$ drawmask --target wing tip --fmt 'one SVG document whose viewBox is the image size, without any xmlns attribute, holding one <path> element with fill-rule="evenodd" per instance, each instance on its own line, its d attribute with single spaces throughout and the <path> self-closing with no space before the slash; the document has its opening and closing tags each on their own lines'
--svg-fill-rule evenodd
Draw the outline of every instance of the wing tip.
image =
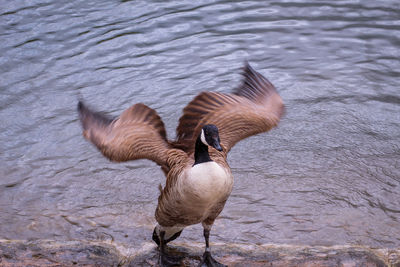
<svg viewBox="0 0 400 267">
<path fill-rule="evenodd" d="M 79 100 L 77 105 L 77 109 L 79 116 L 79 117 L 81 121 L 82 122 L 86 114 L 90 112 L 82 100 Z"/>
<path fill-rule="evenodd" d="M 244 63 L 242 75 L 243 76 L 241 85 L 234 90 L 233 94 L 245 97 L 253 101 L 258 101 L 259 97 L 266 96 L 271 93 L 276 92 L 276 89 L 272 83 L 266 78 L 261 74 L 254 69 L 246 59 Z"/>
<path fill-rule="evenodd" d="M 80 121 L 83 128 L 85 131 L 87 128 L 87 124 L 86 119 L 90 112 L 86 106 L 85 106 L 84 102 L 80 99 L 79 101 L 78 99 L 77 109 L 79 116 Z"/>
<path fill-rule="evenodd" d="M 243 74 L 243 75 L 248 72 L 254 71 L 254 70 L 251 66 L 248 60 L 247 59 L 245 60 L 244 61 L 242 69 L 244 73 Z"/>
<path fill-rule="evenodd" d="M 113 119 L 109 117 L 105 114 L 101 112 L 96 112 L 87 107 L 87 106 L 82 99 L 78 100 L 77 108 L 81 124 L 84 130 L 86 130 L 96 124 L 99 125 L 103 125 L 103 127 L 108 125 L 115 119 Z"/>
<path fill-rule="evenodd" d="M 246 77 L 254 76 L 252 77 L 263 80 L 267 80 L 268 81 L 265 77 L 253 68 L 248 61 L 246 61 L 244 67 L 244 71 L 245 71 L 243 75 Z"/>
<path fill-rule="evenodd" d="M 82 111 L 85 107 L 85 106 L 84 102 L 80 99 L 81 100 L 78 100 L 77 109 L 79 112 L 83 112 Z"/>
</svg>

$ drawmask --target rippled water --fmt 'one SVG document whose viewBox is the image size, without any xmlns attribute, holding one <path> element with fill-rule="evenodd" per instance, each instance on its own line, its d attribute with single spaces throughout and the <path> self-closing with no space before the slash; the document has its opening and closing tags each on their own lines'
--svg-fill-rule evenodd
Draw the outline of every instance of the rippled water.
<svg viewBox="0 0 400 267">
<path fill-rule="evenodd" d="M 153 215 L 158 195 L 157 185 L 164 182 L 163 174 L 155 164 L 146 160 L 117 164 L 109 162 L 92 146 L 82 138 L 76 110 L 77 99 L 82 98 L 92 106 L 116 116 L 124 109 L 137 102 L 142 102 L 156 109 L 163 119 L 171 139 L 182 109 L 201 90 L 229 92 L 239 84 L 241 68 L 246 59 L 276 85 L 286 104 L 287 112 L 278 128 L 268 133 L 242 141 L 230 152 L 229 159 L 236 180 L 233 192 L 212 233 L 212 241 L 231 242 L 307 244 L 313 245 L 360 244 L 377 247 L 395 247 L 400 245 L 400 7 L 396 1 L 249 1 L 232 3 L 228 1 L 0 1 L 0 165 L 0 239 L 109 239 L 137 246 L 150 239 L 155 220 Z M 184 230 L 182 240 L 203 241 L 201 226 L 197 225 Z"/>
</svg>

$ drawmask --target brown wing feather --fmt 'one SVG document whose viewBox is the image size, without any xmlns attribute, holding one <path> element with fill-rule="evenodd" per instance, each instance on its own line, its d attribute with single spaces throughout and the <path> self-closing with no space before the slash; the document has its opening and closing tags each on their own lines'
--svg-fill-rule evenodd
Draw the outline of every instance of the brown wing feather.
<svg viewBox="0 0 400 267">
<path fill-rule="evenodd" d="M 200 94 L 184 108 L 183 115 L 180 120 L 177 129 L 177 140 L 174 146 L 179 147 L 188 152 L 192 152 L 194 148 L 194 143 L 204 124 L 215 124 L 219 130 L 221 142 L 225 149 L 226 154 L 232 148 L 234 144 L 243 139 L 252 135 L 267 131 L 277 125 L 284 110 L 283 102 L 273 85 L 267 79 L 253 69 L 246 63 L 243 84 L 231 94 L 227 94 L 208 92 L 204 92 Z"/>
<path fill-rule="evenodd" d="M 197 96 L 184 108 L 183 112 L 183 116 L 180 118 L 178 127 L 177 128 L 177 140 L 174 144 L 175 147 L 178 147 L 189 153 L 193 151 L 194 149 L 195 140 L 199 134 L 200 130 L 196 130 L 198 127 L 203 120 L 218 111 L 222 106 L 228 103 L 238 103 L 238 99 L 233 95 L 229 95 L 220 93 L 204 92 Z"/>
<path fill-rule="evenodd" d="M 272 83 L 262 75 L 256 71 L 250 66 L 247 61 L 245 64 L 242 84 L 233 92 L 236 95 L 242 96 L 247 98 L 254 102 L 262 104 L 263 100 L 267 97 L 272 94 L 277 94 L 276 90 Z"/>
<path fill-rule="evenodd" d="M 124 111 L 119 118 L 112 120 L 96 112 L 92 111 L 79 101 L 78 109 L 83 128 L 83 134 L 85 138 L 95 144 L 102 154 L 111 160 L 118 162 L 145 158 L 152 160 L 164 168 L 167 166 L 167 153 L 169 149 L 166 137 L 166 133 L 163 122 L 156 112 L 152 109 L 143 104 L 136 104 Z"/>
</svg>

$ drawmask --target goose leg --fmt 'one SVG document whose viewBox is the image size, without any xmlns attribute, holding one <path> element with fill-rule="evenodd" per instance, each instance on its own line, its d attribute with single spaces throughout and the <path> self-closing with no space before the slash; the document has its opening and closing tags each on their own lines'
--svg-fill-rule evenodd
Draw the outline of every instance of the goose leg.
<svg viewBox="0 0 400 267">
<path fill-rule="evenodd" d="M 157 233 L 157 227 L 155 227 L 153 232 L 152 237 L 153 241 L 159 246 L 160 246 L 160 239 Z M 182 232 L 182 230 L 178 231 L 180 232 L 177 232 L 170 237 L 169 239 L 165 240 L 164 239 L 165 244 L 169 243 L 169 242 L 174 240 L 179 237 Z"/>
<path fill-rule="evenodd" d="M 173 257 L 166 254 L 165 249 L 167 241 L 164 239 L 165 235 L 165 231 L 161 231 L 160 234 L 160 242 L 159 246 L 160 250 L 159 259 L 159 265 L 162 267 L 179 266 L 180 264 L 180 258 Z"/>
<path fill-rule="evenodd" d="M 215 260 L 211 255 L 209 244 L 209 240 L 210 228 L 212 227 L 204 227 L 204 235 L 206 246 L 205 252 L 204 252 L 202 261 L 200 263 L 198 266 L 199 267 L 203 267 L 201 266 L 205 265 L 208 267 L 227 267 L 227 266 L 220 263 Z"/>
</svg>

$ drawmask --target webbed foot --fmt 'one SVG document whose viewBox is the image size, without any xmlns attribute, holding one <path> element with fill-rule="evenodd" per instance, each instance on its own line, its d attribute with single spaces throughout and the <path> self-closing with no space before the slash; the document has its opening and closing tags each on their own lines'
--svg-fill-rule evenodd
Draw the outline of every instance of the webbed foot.
<svg viewBox="0 0 400 267">
<path fill-rule="evenodd" d="M 159 261 L 159 266 L 162 267 L 180 266 L 181 264 L 182 257 L 177 257 L 168 255 L 164 253 L 163 252 L 160 256 Z"/>
<path fill-rule="evenodd" d="M 203 258 L 201 262 L 198 266 L 199 267 L 205 266 L 210 267 L 227 267 L 227 266 L 222 264 L 217 261 L 212 257 L 210 252 L 209 251 L 205 251 L 203 255 Z"/>
<path fill-rule="evenodd" d="M 171 256 L 166 254 L 166 243 L 170 241 L 165 241 L 165 231 L 161 231 L 160 234 L 160 238 L 157 240 L 154 239 L 154 236 L 158 235 L 154 235 L 155 231 L 154 230 L 153 234 L 153 240 L 156 242 L 159 241 L 159 247 L 160 251 L 159 258 L 159 264 L 161 267 L 180 266 L 181 264 L 182 257 Z M 181 233 L 180 231 L 175 238 Z"/>
</svg>

